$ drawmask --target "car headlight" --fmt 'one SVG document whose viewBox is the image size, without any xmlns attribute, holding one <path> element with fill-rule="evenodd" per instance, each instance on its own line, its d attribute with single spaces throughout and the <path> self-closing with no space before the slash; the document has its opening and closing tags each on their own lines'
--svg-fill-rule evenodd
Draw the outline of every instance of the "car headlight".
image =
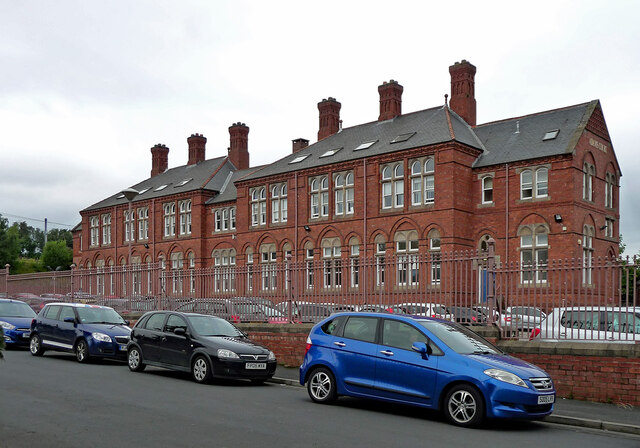
<svg viewBox="0 0 640 448">
<path fill-rule="evenodd" d="M 0 321 L 0 325 L 3 329 L 8 330 L 13 330 L 17 327 L 9 323 L 4 321 Z"/>
<path fill-rule="evenodd" d="M 484 371 L 484 373 L 490 377 L 500 381 L 519 386 L 527 388 L 529 387 L 526 384 L 521 378 L 514 374 L 510 372 L 498 369 L 493 368 Z"/>
<path fill-rule="evenodd" d="M 271 351 L 269 351 L 268 358 L 269 361 L 273 361 L 277 359 L 276 358 L 275 354 Z"/>
<path fill-rule="evenodd" d="M 93 332 L 92 335 L 93 339 L 94 339 L 101 342 L 112 342 L 112 340 L 110 336 L 106 334 L 97 332 Z"/>
<path fill-rule="evenodd" d="M 217 354 L 218 358 L 237 359 L 239 359 L 239 356 L 234 352 L 230 350 L 226 349 L 218 349 Z"/>
</svg>

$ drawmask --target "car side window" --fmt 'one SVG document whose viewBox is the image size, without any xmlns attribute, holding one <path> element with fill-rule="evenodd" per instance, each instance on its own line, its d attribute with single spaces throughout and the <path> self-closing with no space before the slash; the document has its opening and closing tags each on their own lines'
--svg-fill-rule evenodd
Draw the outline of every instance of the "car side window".
<svg viewBox="0 0 640 448">
<path fill-rule="evenodd" d="M 75 314 L 73 308 L 69 306 L 63 306 L 65 307 L 61 307 L 61 310 L 59 315 L 58 320 L 62 321 L 66 318 L 71 318 L 75 319 Z"/>
<path fill-rule="evenodd" d="M 390 319 L 385 319 L 383 326 L 382 345 L 408 350 L 412 350 L 412 346 L 414 342 L 420 342 L 429 343 L 428 338 L 424 334 L 414 327 L 406 323 Z"/>
<path fill-rule="evenodd" d="M 53 305 L 54 306 L 49 306 L 44 314 L 44 317 L 48 319 L 56 319 L 60 310 L 61 306 L 57 306 Z"/>
<path fill-rule="evenodd" d="M 187 331 L 187 323 L 181 316 L 171 314 L 168 318 L 163 331 L 166 332 L 173 333 L 176 328 L 183 328 Z"/>
<path fill-rule="evenodd" d="M 344 315 L 339 317 L 335 318 L 327 322 L 321 327 L 323 332 L 329 335 L 335 335 L 340 328 L 342 323 L 345 319 Z"/>
<path fill-rule="evenodd" d="M 160 313 L 150 316 L 146 323 L 145 328 L 149 330 L 160 331 L 162 331 L 165 317 L 165 314 Z"/>
<path fill-rule="evenodd" d="M 350 317 L 345 325 L 343 336 L 347 338 L 359 340 L 367 342 L 375 342 L 378 322 L 379 318 L 369 317 Z"/>
<path fill-rule="evenodd" d="M 596 310 L 592 311 L 584 310 L 566 310 L 561 317 L 561 325 L 567 328 L 585 330 L 600 330 L 600 312 Z"/>
<path fill-rule="evenodd" d="M 625 333 L 640 334 L 640 315 L 634 315 L 634 313 L 610 311 L 606 313 L 607 315 L 607 330 L 610 331 Z"/>
</svg>

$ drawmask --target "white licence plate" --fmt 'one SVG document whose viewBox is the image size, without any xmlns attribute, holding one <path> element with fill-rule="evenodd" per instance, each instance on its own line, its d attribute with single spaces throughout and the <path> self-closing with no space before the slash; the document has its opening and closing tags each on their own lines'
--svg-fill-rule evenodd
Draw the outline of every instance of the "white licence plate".
<svg viewBox="0 0 640 448">
<path fill-rule="evenodd" d="M 250 363 L 246 363 L 245 368 L 248 369 L 257 370 L 266 369 L 266 363 L 256 363 L 248 362 Z"/>
<path fill-rule="evenodd" d="M 22 337 L 25 338 L 29 338 L 30 336 L 30 332 L 26 332 L 22 334 Z"/>
<path fill-rule="evenodd" d="M 120 345 L 119 348 L 122 351 L 126 351 L 127 347 L 126 345 Z"/>
<path fill-rule="evenodd" d="M 538 404 L 549 404 L 554 403 L 555 399 L 555 396 L 553 395 L 546 395 L 542 396 L 538 396 Z"/>
</svg>

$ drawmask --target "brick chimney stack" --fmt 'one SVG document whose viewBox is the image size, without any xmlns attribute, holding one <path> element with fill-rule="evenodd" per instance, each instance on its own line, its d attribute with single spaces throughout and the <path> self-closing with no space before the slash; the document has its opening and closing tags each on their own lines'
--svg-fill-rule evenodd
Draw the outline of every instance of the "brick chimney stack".
<svg viewBox="0 0 640 448">
<path fill-rule="evenodd" d="M 196 164 L 205 160 L 205 147 L 207 139 L 201 134 L 196 133 L 187 138 L 188 146 L 188 165 Z"/>
<path fill-rule="evenodd" d="M 301 138 L 297 138 L 299 139 L 292 140 L 292 152 L 295 153 L 305 148 L 309 145 L 309 140 L 308 140 Z"/>
<path fill-rule="evenodd" d="M 230 139 L 230 146 L 228 152 L 228 156 L 231 163 L 239 170 L 245 169 L 249 168 L 248 135 L 250 128 L 243 123 L 238 122 L 229 127 Z"/>
<path fill-rule="evenodd" d="M 451 93 L 450 108 L 466 121 L 470 126 L 476 126 L 476 116 L 475 83 L 474 78 L 476 71 L 476 67 L 467 61 L 463 60 L 449 67 L 449 71 L 451 76 Z"/>
<path fill-rule="evenodd" d="M 328 99 L 324 99 L 318 103 L 319 117 L 319 122 L 318 141 L 335 134 L 340 130 L 340 112 L 341 104 L 335 98 L 329 97 Z"/>
<path fill-rule="evenodd" d="M 401 115 L 401 108 L 403 88 L 398 82 L 393 80 L 383 82 L 383 84 L 378 87 L 380 98 L 380 113 L 378 121 L 383 121 L 391 119 Z"/>
<path fill-rule="evenodd" d="M 158 143 L 151 148 L 152 162 L 151 177 L 161 174 L 167 170 L 168 166 L 168 158 L 169 148 L 163 144 Z"/>
</svg>

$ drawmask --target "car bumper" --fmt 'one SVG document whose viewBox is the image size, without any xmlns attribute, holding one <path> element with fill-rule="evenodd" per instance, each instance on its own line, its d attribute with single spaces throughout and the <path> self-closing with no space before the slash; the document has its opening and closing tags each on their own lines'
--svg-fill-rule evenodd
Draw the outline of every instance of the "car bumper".
<svg viewBox="0 0 640 448">
<path fill-rule="evenodd" d="M 92 357 L 111 358 L 121 360 L 126 360 L 127 356 L 127 349 L 126 351 L 127 344 L 119 344 L 115 341 L 111 342 L 105 342 L 97 341 L 90 337 L 88 342 L 89 352 Z"/>
<path fill-rule="evenodd" d="M 7 346 L 28 346 L 29 344 L 30 330 L 4 330 L 4 341 Z"/>
<path fill-rule="evenodd" d="M 522 419 L 539 419 L 551 414 L 554 409 L 554 403 L 547 403 L 539 404 L 539 397 L 546 397 L 553 396 L 555 401 L 555 390 L 541 392 L 528 388 L 501 383 L 494 381 L 490 381 L 490 392 L 488 397 L 487 410 L 488 417 L 497 418 Z"/>
<path fill-rule="evenodd" d="M 270 379 L 275 373 L 277 361 L 266 361 L 266 369 L 246 369 L 247 362 L 243 360 L 225 360 L 213 359 L 213 376 L 219 378 L 252 379 L 263 380 Z"/>
</svg>

